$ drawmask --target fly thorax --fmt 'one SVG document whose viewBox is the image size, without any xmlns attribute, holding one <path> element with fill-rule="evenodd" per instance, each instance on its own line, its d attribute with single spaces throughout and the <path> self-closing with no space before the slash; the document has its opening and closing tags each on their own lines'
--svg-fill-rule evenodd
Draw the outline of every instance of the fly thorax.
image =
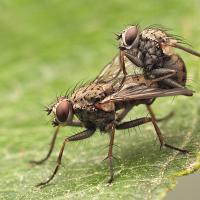
<svg viewBox="0 0 200 200">
<path fill-rule="evenodd" d="M 144 38 L 151 39 L 149 40 L 160 42 L 158 43 L 164 42 L 168 40 L 168 37 L 165 32 L 158 29 L 145 29 L 145 30 L 141 32 L 141 37 Z"/>
<path fill-rule="evenodd" d="M 163 63 L 164 55 L 162 50 L 157 40 L 153 40 L 155 39 L 152 37 L 149 38 L 142 35 L 141 34 L 141 38 L 139 46 L 139 51 L 138 56 L 142 61 L 144 64 L 144 68 L 148 68 L 145 70 L 149 71 L 153 69 L 151 68 L 158 67 L 162 67 Z"/>
</svg>

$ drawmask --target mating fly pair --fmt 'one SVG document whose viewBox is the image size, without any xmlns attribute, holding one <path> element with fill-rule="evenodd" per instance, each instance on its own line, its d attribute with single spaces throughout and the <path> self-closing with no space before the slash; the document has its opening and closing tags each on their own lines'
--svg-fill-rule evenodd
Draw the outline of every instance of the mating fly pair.
<svg viewBox="0 0 200 200">
<path fill-rule="evenodd" d="M 139 26 L 130 26 L 123 30 L 121 34 L 117 35 L 117 39 L 120 40 L 120 47 L 119 45 L 120 53 L 120 65 L 122 70 L 125 76 L 127 74 L 124 59 L 126 57 L 137 67 L 142 68 L 144 76 L 147 80 L 151 80 L 153 82 L 159 82 L 159 86 L 162 88 L 169 88 L 184 87 L 186 82 L 186 68 L 184 62 L 181 57 L 177 54 L 173 52 L 173 48 L 177 48 L 196 56 L 200 58 L 200 53 L 197 52 L 183 45 L 187 44 L 181 37 L 168 33 L 166 29 L 153 25 L 155 26 L 150 26 L 141 31 L 140 30 Z"/>
<path fill-rule="evenodd" d="M 45 181 L 38 184 L 40 186 L 47 184 L 54 178 L 60 166 L 64 150 L 67 143 L 74 141 L 82 140 L 91 137 L 97 129 L 110 135 L 110 140 L 107 158 L 109 167 L 110 176 L 108 183 L 112 182 L 114 178 L 113 165 L 113 147 L 116 130 L 129 129 L 149 122 L 153 124 L 156 133 L 160 142 L 161 147 L 164 146 L 184 153 L 188 152 L 186 151 L 165 143 L 163 136 L 157 124 L 157 120 L 152 110 L 151 105 L 157 97 L 173 96 L 180 95 L 192 96 L 194 92 L 184 87 L 186 80 L 186 72 L 185 65 L 181 58 L 175 54 L 171 55 L 170 59 L 161 59 L 158 54 L 156 54 L 160 64 L 156 72 L 153 68 L 157 69 L 155 63 L 150 67 L 146 54 L 140 53 L 136 48 L 135 41 L 140 41 L 140 37 L 133 27 L 129 28 L 122 32 L 119 38 L 124 42 L 123 47 L 121 42 L 120 51 L 120 55 L 115 56 L 112 60 L 93 81 L 78 88 L 69 96 L 63 96 L 57 99 L 57 100 L 52 106 L 47 109 L 48 114 L 53 114 L 54 117 L 53 124 L 56 128 L 48 154 L 42 160 L 30 162 L 40 164 L 47 160 L 50 156 L 54 147 L 55 142 L 60 126 L 72 126 L 83 127 L 84 130 L 74 135 L 65 138 L 61 147 L 57 160 L 57 164 L 51 176 Z M 141 104 L 146 105 L 150 115 L 150 117 L 144 117 L 129 121 L 123 122 L 123 120 L 132 108 Z M 163 69 L 167 68 L 178 69 L 172 76 L 168 76 L 169 71 L 160 73 Z M 162 81 L 169 80 L 181 85 L 181 87 L 173 87 L 166 82 Z M 141 57 L 146 65 L 140 65 L 138 69 L 136 64 L 137 64 L 142 60 Z M 130 48 L 126 48 L 124 44 L 128 44 Z M 154 48 L 157 50 L 157 46 L 150 46 Z M 131 34 L 135 34 L 134 40 Z M 163 56 L 163 50 L 160 55 Z M 143 71 L 139 70 L 141 66 Z M 162 66 L 161 63 L 167 64 Z"/>
</svg>

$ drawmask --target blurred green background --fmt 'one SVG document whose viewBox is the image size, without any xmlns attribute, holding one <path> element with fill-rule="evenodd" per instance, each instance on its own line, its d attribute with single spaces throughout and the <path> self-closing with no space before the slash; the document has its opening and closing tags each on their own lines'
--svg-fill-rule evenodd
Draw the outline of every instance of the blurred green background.
<svg viewBox="0 0 200 200">
<path fill-rule="evenodd" d="M 54 167 L 57 153 L 64 137 L 80 131 L 81 129 L 63 128 L 56 144 L 56 148 L 50 160 L 44 165 L 35 167 L 28 164 L 28 160 L 42 158 L 47 151 L 53 131 L 50 120 L 43 111 L 43 105 L 48 105 L 55 100 L 56 95 L 63 93 L 69 88 L 73 88 L 77 82 L 90 80 L 95 77 L 105 64 L 110 61 L 117 52 L 117 44 L 114 33 L 118 33 L 129 24 L 139 23 L 143 27 L 153 24 L 161 24 L 172 29 L 172 33 L 183 36 L 193 45 L 195 49 L 200 50 L 200 0 L 167 0 L 163 1 L 157 0 L 147 0 L 143 1 L 127 0 L 94 1 L 90 0 L 77 1 L 73 0 L 17 0 L 13 1 L 1 0 L 0 7 L 0 100 L 1 107 L 0 116 L 0 199 L 120 199 L 159 199 L 165 196 L 167 190 L 174 186 L 175 182 L 166 178 L 181 170 L 190 163 L 195 162 L 195 154 L 199 149 L 199 108 L 200 104 L 198 96 L 200 64 L 199 59 L 181 52 L 188 67 L 188 84 L 198 93 L 193 97 L 189 98 L 183 97 L 177 97 L 173 102 L 171 98 L 163 99 L 155 103 L 154 107 L 158 116 L 162 116 L 172 109 L 177 111 L 176 116 L 167 123 L 161 124 L 161 128 L 170 142 L 180 146 L 189 148 L 194 154 L 187 157 L 180 157 L 175 153 L 168 150 L 159 151 L 159 145 L 155 138 L 151 124 L 146 125 L 139 130 L 130 130 L 131 134 L 125 133 L 119 134 L 116 139 L 116 143 L 121 147 L 115 149 L 116 153 L 121 159 L 115 163 L 115 169 L 117 176 L 116 181 L 112 187 L 106 187 L 105 183 L 107 179 L 108 172 L 106 163 L 101 162 L 106 155 L 108 139 L 106 135 L 96 134 L 89 140 L 68 145 L 66 148 L 62 166 L 59 174 L 51 184 L 42 190 L 35 189 L 34 185 L 47 177 Z M 140 107 L 130 117 L 146 115 L 146 111 Z"/>
</svg>

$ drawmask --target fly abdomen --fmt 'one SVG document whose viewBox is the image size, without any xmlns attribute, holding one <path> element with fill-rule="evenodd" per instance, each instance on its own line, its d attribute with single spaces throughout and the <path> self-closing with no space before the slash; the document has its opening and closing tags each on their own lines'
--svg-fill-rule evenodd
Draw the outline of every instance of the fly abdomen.
<svg viewBox="0 0 200 200">
<path fill-rule="evenodd" d="M 175 81 L 183 86 L 185 86 L 187 78 L 187 72 L 185 64 L 182 58 L 177 54 L 174 54 L 170 56 L 167 61 L 164 62 L 164 67 L 166 68 L 175 70 L 177 72 L 175 76 L 174 75 L 173 80 L 175 80 Z"/>
</svg>

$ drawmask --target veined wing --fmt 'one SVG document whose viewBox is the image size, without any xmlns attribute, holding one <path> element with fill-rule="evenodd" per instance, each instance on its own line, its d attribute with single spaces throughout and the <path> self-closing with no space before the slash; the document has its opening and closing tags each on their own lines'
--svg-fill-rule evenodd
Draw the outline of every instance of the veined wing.
<svg viewBox="0 0 200 200">
<path fill-rule="evenodd" d="M 96 78 L 94 81 L 96 83 L 107 83 L 111 81 L 117 81 L 121 80 L 124 76 L 124 75 L 121 69 L 120 64 L 120 57 L 118 53 L 108 64 L 107 64 Z M 126 58 L 125 59 L 125 66 L 128 74 L 134 75 L 136 74 L 140 74 L 142 73 L 142 69 L 137 67 L 131 62 Z"/>
<path fill-rule="evenodd" d="M 155 98 L 159 97 L 174 96 L 181 95 L 192 96 L 194 92 L 193 91 L 186 88 L 180 88 L 166 89 L 162 89 L 158 87 L 157 83 L 155 83 L 152 85 L 150 85 L 140 81 L 138 81 L 138 77 L 140 76 L 134 76 L 130 77 L 133 80 L 131 81 L 125 82 L 123 88 L 102 100 L 100 103 L 103 103 L 111 101 L 115 102 L 119 102 L 124 101 L 122 102 L 138 100 L 143 100 Z"/>
</svg>

